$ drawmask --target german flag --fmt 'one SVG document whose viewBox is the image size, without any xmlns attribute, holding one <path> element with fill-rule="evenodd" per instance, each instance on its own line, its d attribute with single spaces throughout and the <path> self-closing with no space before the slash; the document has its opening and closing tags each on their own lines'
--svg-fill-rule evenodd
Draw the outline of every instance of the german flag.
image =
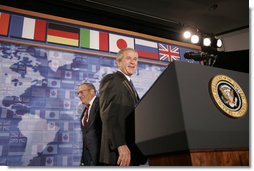
<svg viewBox="0 0 254 171">
<path fill-rule="evenodd" d="M 6 35 L 8 35 L 9 25 L 10 20 L 10 16 L 9 14 L 0 12 L 0 35 L 8 36 Z"/>
<path fill-rule="evenodd" d="M 53 23 L 49 23 L 48 26 L 47 40 L 48 42 L 60 44 L 74 46 L 78 46 L 79 44 L 79 29 L 77 28 L 67 26 Z"/>
</svg>

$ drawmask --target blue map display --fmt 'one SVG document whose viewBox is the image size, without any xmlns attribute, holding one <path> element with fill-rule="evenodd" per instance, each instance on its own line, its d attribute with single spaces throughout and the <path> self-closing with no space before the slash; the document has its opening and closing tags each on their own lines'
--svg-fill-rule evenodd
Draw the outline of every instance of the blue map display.
<svg viewBox="0 0 254 171">
<path fill-rule="evenodd" d="M 0 165 L 17 166 L 79 166 L 82 149 L 82 140 L 79 119 L 84 107 L 80 102 L 76 94 L 76 89 L 79 84 L 84 81 L 93 83 L 98 91 L 100 80 L 107 74 L 116 71 L 115 59 L 105 57 L 69 52 L 60 51 L 32 46 L 0 42 L 0 83 Z M 144 95 L 165 68 L 165 66 L 140 62 L 137 73 L 132 77 L 140 97 Z"/>
</svg>

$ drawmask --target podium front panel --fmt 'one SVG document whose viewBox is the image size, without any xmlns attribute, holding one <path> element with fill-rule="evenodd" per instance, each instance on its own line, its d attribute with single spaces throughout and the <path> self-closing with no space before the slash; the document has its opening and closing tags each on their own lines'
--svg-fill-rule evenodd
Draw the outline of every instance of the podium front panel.
<svg viewBox="0 0 254 171">
<path fill-rule="evenodd" d="M 136 142 L 141 151 L 147 155 L 151 155 L 179 151 L 191 150 L 222 149 L 249 148 L 249 111 L 242 117 L 237 119 L 226 116 L 215 104 L 210 96 L 209 87 L 210 80 L 215 76 L 219 74 L 224 74 L 229 76 L 239 84 L 245 93 L 248 101 L 249 99 L 248 95 L 249 87 L 248 74 L 218 68 L 180 62 L 174 62 L 168 66 L 141 100 L 135 110 L 135 132 Z"/>
</svg>

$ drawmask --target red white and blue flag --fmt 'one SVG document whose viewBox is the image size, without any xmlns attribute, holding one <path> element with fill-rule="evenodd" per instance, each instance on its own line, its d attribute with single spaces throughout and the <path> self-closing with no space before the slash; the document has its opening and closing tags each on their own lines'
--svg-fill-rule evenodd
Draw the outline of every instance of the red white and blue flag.
<svg viewBox="0 0 254 171">
<path fill-rule="evenodd" d="M 156 42 L 144 40 L 142 39 L 137 39 L 136 37 L 135 42 L 135 49 L 138 53 L 139 57 L 149 58 L 150 59 L 154 59 L 158 60 L 158 46 Z"/>
<path fill-rule="evenodd" d="M 179 47 L 174 46 L 165 44 L 159 43 L 159 52 L 160 60 L 165 61 L 167 61 L 172 62 L 173 60 L 178 61 L 180 61 L 180 54 L 179 50 L 180 51 Z"/>
<path fill-rule="evenodd" d="M 10 34 L 12 37 L 16 37 L 21 38 L 34 40 L 41 41 L 45 41 L 46 37 L 46 21 L 42 20 L 19 16 L 14 15 L 11 20 L 11 27 Z"/>
</svg>

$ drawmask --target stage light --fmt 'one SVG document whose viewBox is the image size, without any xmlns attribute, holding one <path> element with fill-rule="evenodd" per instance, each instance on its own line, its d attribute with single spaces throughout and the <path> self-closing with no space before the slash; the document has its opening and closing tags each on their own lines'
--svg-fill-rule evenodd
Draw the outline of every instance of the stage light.
<svg viewBox="0 0 254 171">
<path fill-rule="evenodd" d="M 221 39 L 217 39 L 216 46 L 217 44 L 217 48 L 221 48 L 222 46 L 222 40 Z"/>
<path fill-rule="evenodd" d="M 223 43 L 221 39 L 216 37 L 213 37 L 211 46 L 214 48 L 221 48 L 223 45 Z"/>
<path fill-rule="evenodd" d="M 182 34 L 182 38 L 184 39 L 183 41 L 189 42 L 193 44 L 197 44 L 203 47 L 210 48 L 221 48 L 223 45 L 223 43 L 221 39 L 220 39 L 212 33 L 205 33 L 201 31 L 197 28 L 189 26 L 184 28 L 183 27 Z M 201 42 L 202 41 L 204 42 Z"/>
<path fill-rule="evenodd" d="M 206 46 L 211 46 L 211 38 L 207 37 L 206 36 L 203 40 L 203 45 Z"/>
<path fill-rule="evenodd" d="M 193 44 L 197 44 L 199 41 L 199 36 L 197 35 L 192 35 L 191 37 L 191 41 Z"/>
<path fill-rule="evenodd" d="M 186 30 L 183 34 L 183 36 L 185 39 L 189 39 L 191 36 L 191 32 L 187 30 L 187 32 Z"/>
</svg>

